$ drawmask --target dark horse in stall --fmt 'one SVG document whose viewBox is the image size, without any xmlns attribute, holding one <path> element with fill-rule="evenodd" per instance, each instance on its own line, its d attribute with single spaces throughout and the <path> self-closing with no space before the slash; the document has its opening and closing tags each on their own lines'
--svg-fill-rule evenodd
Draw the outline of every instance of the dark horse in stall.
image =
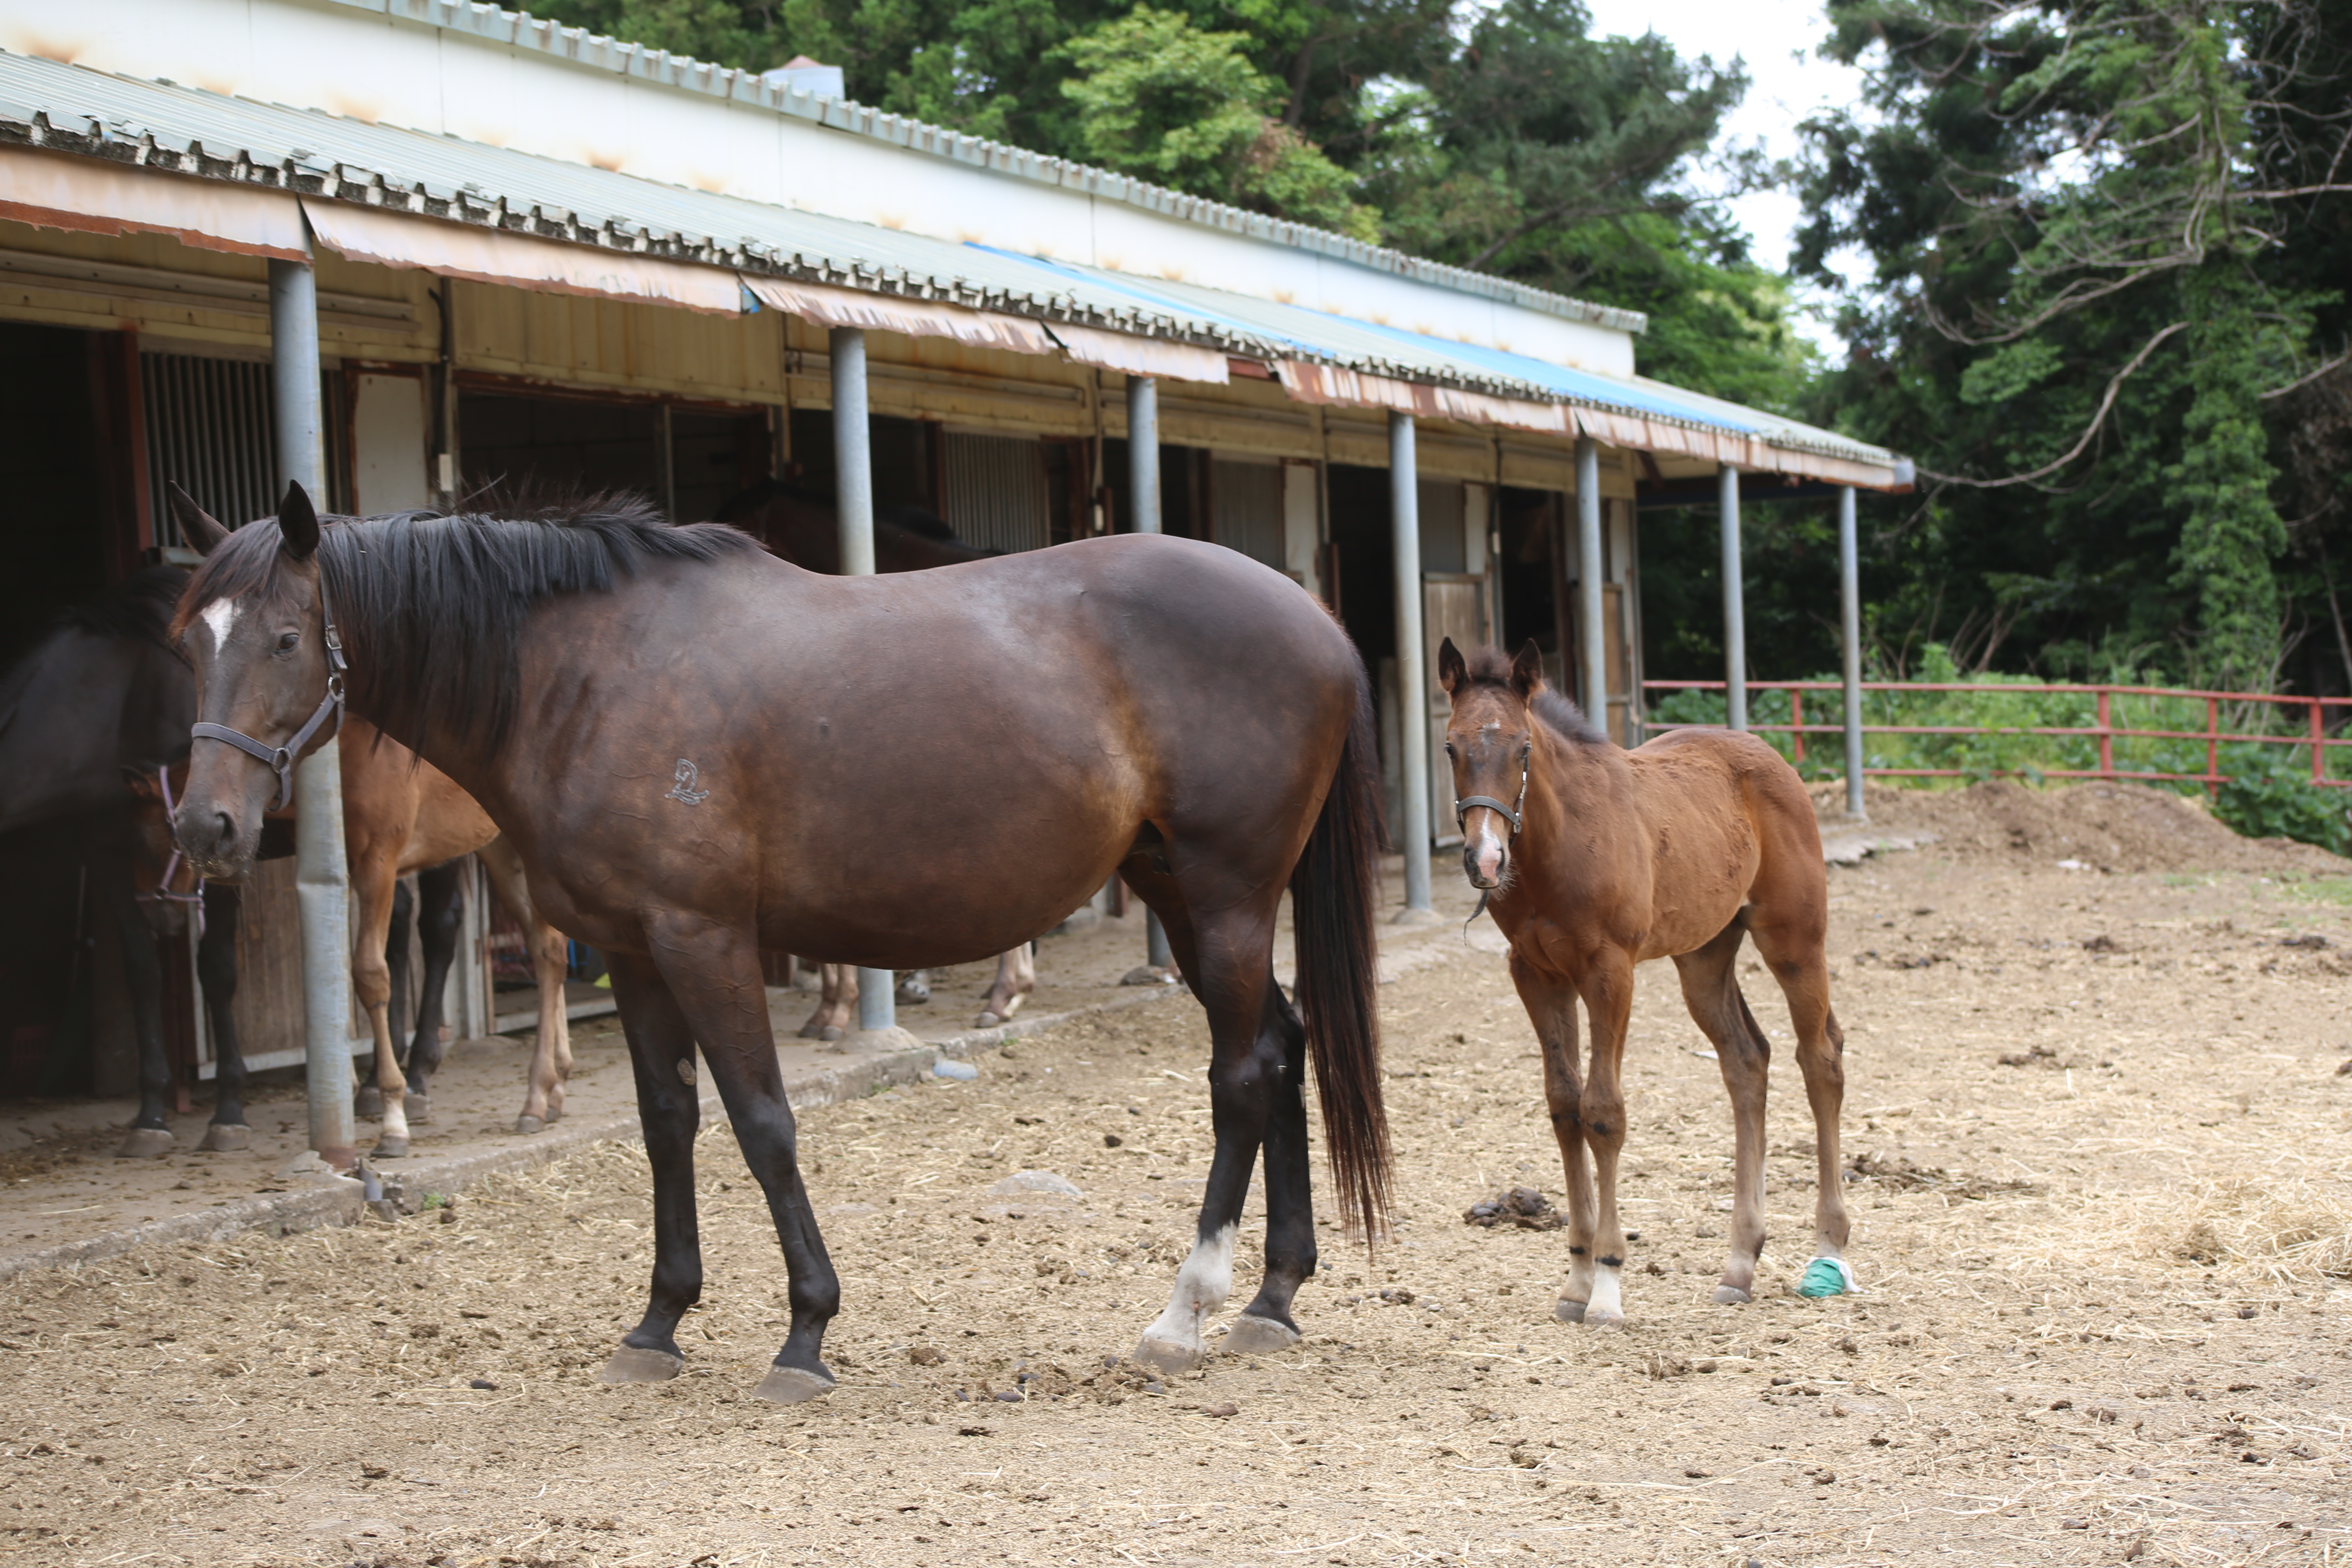
<svg viewBox="0 0 2352 1568">
<path fill-rule="evenodd" d="M 840 1295 L 801 1175 L 761 976 L 762 949 L 892 970 L 970 963 L 1026 940 L 1118 872 L 1159 915 L 1208 1016 L 1215 1147 L 1194 1247 L 1138 1353 L 1160 1366 L 1189 1366 L 1204 1352 L 1204 1320 L 1224 1301 L 1250 1171 L 1262 1151 L 1268 1193 L 1265 1279 L 1225 1343 L 1261 1352 L 1297 1342 L 1290 1302 L 1316 1260 L 1303 1080 L 1311 1057 L 1343 1214 L 1370 1229 L 1384 1218 L 1390 1167 L 1375 1018 L 1376 778 L 1368 682 L 1350 639 L 1297 584 L 1233 552 L 1181 539 L 1126 535 L 931 571 L 844 579 L 795 569 L 725 525 L 675 527 L 625 505 L 510 521 L 474 516 L 321 521 L 295 488 L 271 526 L 219 533 L 173 624 L 198 672 L 201 717 L 268 747 L 282 745 L 329 701 L 331 624 L 348 658 L 349 705 L 456 779 L 510 837 L 555 925 L 608 953 L 655 1178 L 656 1255 L 648 1308 L 605 1369 L 614 1382 L 670 1378 L 684 1365 L 674 1330 L 702 1288 L 692 1165 L 698 1045 L 772 1215 L 788 1264 L 792 1329 L 759 1391 L 786 1403 L 831 1390 L 820 1344 Z M 240 748 L 198 744 L 176 836 L 207 876 L 245 874 L 276 776 Z M 1295 893 L 1298 1011 L 1274 981 L 1272 946 L 1283 892 Z"/>
<path fill-rule="evenodd" d="M 144 569 L 62 615 L 0 680 L 0 832 L 55 822 L 83 834 L 96 905 L 120 935 L 139 1062 L 140 1107 L 120 1152 L 131 1156 L 161 1154 L 173 1142 L 165 1117 L 173 1080 L 163 1033 L 163 970 L 155 938 L 183 936 L 193 902 L 156 885 L 162 867 L 142 880 L 139 871 L 153 856 L 141 854 L 134 790 L 158 787 L 163 766 L 188 754 L 197 692 L 189 667 L 171 647 L 167 624 L 190 574 L 160 564 Z M 236 943 L 241 901 L 237 888 L 215 882 L 202 887 L 205 926 L 196 960 L 218 1060 L 216 1103 L 202 1148 L 240 1150 L 251 1141 L 242 1100 L 246 1075 L 230 1008 L 237 983 Z"/>
</svg>

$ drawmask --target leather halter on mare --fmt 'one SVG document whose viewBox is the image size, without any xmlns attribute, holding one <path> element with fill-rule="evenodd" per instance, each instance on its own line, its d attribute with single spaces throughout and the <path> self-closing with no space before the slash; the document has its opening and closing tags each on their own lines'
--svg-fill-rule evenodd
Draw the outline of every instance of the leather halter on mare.
<svg viewBox="0 0 2352 1568">
<path fill-rule="evenodd" d="M 270 767 L 278 778 L 278 791 L 270 811 L 282 810 L 293 797 L 293 767 L 327 720 L 333 717 L 338 735 L 345 697 L 344 678 L 348 666 L 327 593 L 322 562 L 319 573 L 318 591 L 329 669 L 326 692 L 317 708 L 286 745 L 273 748 L 228 726 L 200 721 L 191 727 L 194 740 L 210 739 L 233 745 Z"/>
<path fill-rule="evenodd" d="M 165 902 L 193 905 L 198 939 L 205 935 L 205 879 L 199 875 L 193 891 L 182 893 L 172 890 L 172 883 L 183 864 L 184 855 L 175 841 L 154 891 L 134 893 L 135 901 L 144 903 Z M 167 823 L 175 813 L 169 778 L 169 765 L 158 766 L 158 781 Z"/>
</svg>

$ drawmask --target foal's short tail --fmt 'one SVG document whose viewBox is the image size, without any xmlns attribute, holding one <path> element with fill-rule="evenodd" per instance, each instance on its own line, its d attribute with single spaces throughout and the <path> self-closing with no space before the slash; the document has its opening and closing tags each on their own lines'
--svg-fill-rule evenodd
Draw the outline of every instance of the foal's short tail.
<svg viewBox="0 0 2352 1568">
<path fill-rule="evenodd" d="M 1377 854 L 1381 834 L 1376 742 L 1369 683 L 1359 668 L 1356 712 L 1318 819 L 1292 878 L 1297 977 L 1295 994 L 1303 1015 L 1341 1213 L 1349 1229 L 1373 1236 L 1385 1227 L 1391 1157 L 1380 1074 L 1375 911 L 1379 886 Z"/>
</svg>

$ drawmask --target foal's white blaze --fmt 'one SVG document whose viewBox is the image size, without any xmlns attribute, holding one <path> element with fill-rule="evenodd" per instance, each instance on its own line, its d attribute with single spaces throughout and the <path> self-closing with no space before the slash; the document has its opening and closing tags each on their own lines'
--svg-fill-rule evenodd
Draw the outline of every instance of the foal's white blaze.
<svg viewBox="0 0 2352 1568">
<path fill-rule="evenodd" d="M 198 616 L 212 633 L 215 653 L 224 648 L 234 626 L 241 612 L 241 605 L 236 599 L 225 598 L 215 600 L 203 608 Z"/>
<path fill-rule="evenodd" d="M 1489 808 L 1480 807 L 1473 810 L 1474 824 L 1469 834 L 1477 885 L 1489 888 L 1499 881 L 1505 863 L 1506 843 L 1497 831 L 1501 815 Z"/>
<path fill-rule="evenodd" d="M 1232 1262 L 1236 1226 L 1229 1224 L 1206 1239 L 1200 1239 L 1179 1271 L 1168 1306 L 1146 1333 L 1144 1339 L 1169 1342 L 1196 1350 L 1202 1348 L 1202 1328 L 1208 1315 L 1217 1310 L 1231 1294 Z"/>
</svg>

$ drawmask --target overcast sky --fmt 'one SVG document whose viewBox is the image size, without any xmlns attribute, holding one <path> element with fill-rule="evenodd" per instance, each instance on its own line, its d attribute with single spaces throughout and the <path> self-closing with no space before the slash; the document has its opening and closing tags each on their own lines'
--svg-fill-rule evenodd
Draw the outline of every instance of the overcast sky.
<svg viewBox="0 0 2352 1568">
<path fill-rule="evenodd" d="M 1724 126 L 1727 136 L 1743 142 L 1761 140 L 1772 157 L 1791 157 L 1800 150 L 1794 126 L 1822 104 L 1849 105 L 1860 96 L 1860 72 L 1815 56 L 1828 30 L 1821 0 L 1587 0 L 1599 34 L 1639 35 L 1654 29 L 1687 58 L 1708 54 L 1720 63 L 1736 55 L 1744 58 L 1752 82 L 1746 99 Z M 1783 269 L 1802 214 L 1793 195 L 1765 192 L 1735 202 L 1733 215 L 1753 237 L 1755 256 L 1763 266 Z M 1826 334 L 1817 329 L 1812 335 L 1826 342 Z"/>
</svg>

